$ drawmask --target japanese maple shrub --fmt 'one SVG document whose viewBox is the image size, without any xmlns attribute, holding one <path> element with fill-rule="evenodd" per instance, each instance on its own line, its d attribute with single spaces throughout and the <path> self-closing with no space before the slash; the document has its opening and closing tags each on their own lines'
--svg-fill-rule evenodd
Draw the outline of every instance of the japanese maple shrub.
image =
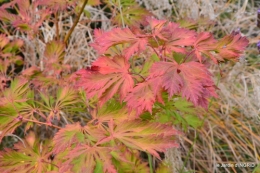
<svg viewBox="0 0 260 173">
<path fill-rule="evenodd" d="M 214 39 L 213 35 L 208 32 L 199 33 L 182 27 L 176 23 L 149 17 L 141 21 L 149 13 L 136 7 L 137 11 L 141 11 L 140 16 L 135 16 L 134 24 L 130 27 L 114 28 L 109 31 L 105 31 L 98 29 L 94 30 L 94 41 L 91 45 L 97 52 L 99 56 L 92 66 L 73 73 L 70 65 L 65 63 L 66 47 L 73 29 L 69 30 L 64 36 L 56 29 L 56 38 L 45 44 L 43 58 L 30 67 L 25 67 L 27 63 L 18 55 L 26 44 L 22 39 L 11 40 L 4 34 L 0 35 L 0 67 L 2 83 L 0 83 L 0 140 L 7 136 L 16 136 L 21 141 L 14 145 L 13 149 L 5 148 L 0 154 L 0 172 L 80 172 L 123 172 L 150 172 L 147 162 L 140 158 L 140 151 L 145 152 L 160 160 L 159 152 L 165 152 L 167 148 L 177 147 L 178 143 L 175 138 L 180 132 L 173 128 L 177 120 L 167 119 L 162 120 L 163 114 L 178 114 L 182 124 L 186 122 L 193 127 L 197 125 L 189 122 L 187 117 L 182 117 L 180 112 L 191 112 L 190 107 L 202 107 L 207 109 L 210 97 L 217 97 L 215 85 L 208 67 L 211 61 L 217 64 L 226 60 L 236 61 L 248 44 L 248 40 L 239 33 L 234 32 L 219 40 Z M 40 29 L 45 21 L 51 19 L 56 21 L 56 15 L 69 8 L 81 9 L 76 13 L 80 16 L 88 1 L 22 1 L 16 0 L 6 4 L 0 8 L 0 18 L 6 29 L 11 28 L 24 34 L 30 39 L 41 37 Z M 117 13 L 113 21 L 119 21 L 119 26 L 132 25 L 129 18 L 126 23 Z M 18 75 L 14 75 L 14 66 L 25 64 L 23 71 Z M 25 135 L 24 140 L 17 136 L 16 132 L 22 129 Z M 8 8 L 13 8 L 19 11 L 19 15 L 9 13 Z M 130 13 L 125 4 L 123 12 Z M 97 5 L 101 2 L 92 0 L 91 3 Z M 157 171 L 161 173 L 164 168 L 160 167 Z M 39 18 L 34 18 L 34 14 L 39 14 Z M 79 17 L 74 26 L 79 22 Z M 125 18 L 129 15 L 121 15 Z M 11 81 L 10 87 L 7 81 Z M 114 4 L 111 8 L 116 9 Z"/>
</svg>

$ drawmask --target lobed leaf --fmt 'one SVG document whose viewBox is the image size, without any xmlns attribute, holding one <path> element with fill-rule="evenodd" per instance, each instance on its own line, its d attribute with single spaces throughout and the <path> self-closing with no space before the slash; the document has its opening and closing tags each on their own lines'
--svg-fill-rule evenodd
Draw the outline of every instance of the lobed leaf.
<svg viewBox="0 0 260 173">
<path fill-rule="evenodd" d="M 136 120 L 124 121 L 116 125 L 112 119 L 108 124 L 108 129 L 109 135 L 105 138 L 99 141 L 98 140 L 98 144 L 102 144 L 112 140 L 117 140 L 121 142 L 128 147 L 136 149 L 150 153 L 160 159 L 160 157 L 157 151 L 162 152 L 166 151 L 167 148 L 175 147 L 179 146 L 175 142 L 174 135 L 178 134 L 178 131 L 167 125 L 163 125 L 158 123 L 154 123 L 141 121 Z"/>
<path fill-rule="evenodd" d="M 87 98 L 91 98 L 97 95 L 99 99 L 99 104 L 102 105 L 108 100 L 113 97 L 117 93 L 119 93 L 121 101 L 125 98 L 126 94 L 132 89 L 134 85 L 134 81 L 131 74 L 129 72 L 129 68 L 130 66 L 123 56 L 116 56 L 112 59 L 106 57 L 102 57 L 93 63 L 92 67 L 96 67 L 99 69 L 96 71 L 86 70 L 82 70 L 77 73 L 82 77 L 77 86 L 83 87 L 86 92 Z"/>
<path fill-rule="evenodd" d="M 95 41 L 96 42 L 92 43 L 92 47 L 97 50 L 99 54 L 103 54 L 111 47 L 120 44 L 128 44 L 127 48 L 124 49 L 124 55 L 127 60 L 135 53 L 139 53 L 145 50 L 147 45 L 148 41 L 145 35 L 143 35 L 140 33 L 134 33 L 128 28 L 120 29 L 122 28 L 115 28 L 110 31 L 104 32 L 100 30 L 95 30 L 94 33 L 95 37 Z"/>
<path fill-rule="evenodd" d="M 243 52 L 247 46 L 248 46 L 249 42 L 246 37 L 242 37 L 240 33 L 233 33 L 231 34 L 226 36 L 217 42 L 216 49 L 221 58 L 226 59 L 233 60 L 237 60 L 237 59 Z"/>
<path fill-rule="evenodd" d="M 123 23 L 128 26 L 138 26 L 138 24 L 142 23 L 145 18 L 150 14 L 146 9 L 142 8 L 137 5 L 132 5 L 130 9 L 128 5 L 127 7 L 121 9 L 122 12 L 117 14 L 113 19 L 114 22 L 119 24 L 121 27 L 123 24 Z M 123 22 L 122 21 L 123 19 Z"/>
<path fill-rule="evenodd" d="M 126 97 L 124 100 L 126 102 L 129 109 L 130 110 L 134 110 L 136 113 L 136 115 L 140 115 L 144 110 L 149 112 L 152 113 L 152 107 L 156 100 L 156 99 L 162 102 L 163 102 L 161 98 L 160 91 L 161 93 L 160 87 L 161 83 L 157 80 L 150 80 L 137 84 L 133 89 Z"/>
<path fill-rule="evenodd" d="M 203 33 L 198 34 L 197 38 L 193 45 L 194 49 L 194 53 L 199 61 L 202 62 L 202 57 L 205 56 L 209 57 L 210 58 L 216 63 L 217 63 L 217 59 L 215 57 L 211 52 L 212 50 L 213 52 L 216 46 L 216 44 L 215 46 L 216 41 L 211 33 L 205 32 L 201 32 Z"/>
<path fill-rule="evenodd" d="M 210 73 L 204 65 L 196 62 L 191 61 L 191 62 L 184 63 L 179 65 L 175 62 L 159 62 L 155 63 L 151 69 L 150 74 L 150 78 L 155 78 L 162 83 L 162 87 L 167 91 L 170 97 L 176 94 L 180 94 L 189 101 L 190 101 L 196 106 L 201 106 L 207 109 L 208 103 L 207 97 L 208 98 L 212 96 L 217 97 L 215 90 L 215 86 Z"/>
<path fill-rule="evenodd" d="M 140 155 L 138 151 L 136 150 L 131 151 L 125 147 L 121 147 L 119 151 L 117 152 L 115 151 L 110 154 L 114 157 L 113 162 L 114 163 L 118 171 L 118 173 L 140 173 L 148 173 L 149 171 L 148 164 L 141 159 L 139 155 Z"/>
<path fill-rule="evenodd" d="M 0 153 L 0 171 L 3 173 L 17 172 L 22 173 L 40 173 L 50 171 L 51 166 L 52 162 L 50 158 L 51 152 L 50 147 L 48 143 L 45 144 L 40 147 L 40 143 L 35 143 L 33 147 L 30 147 L 30 145 L 26 143 L 19 143 L 14 146 L 14 150 L 8 149 L 6 149 Z"/>
<path fill-rule="evenodd" d="M 94 145 L 96 141 L 100 140 L 105 137 L 103 131 L 94 127 L 86 126 L 82 127 L 79 123 L 76 124 L 68 125 L 57 133 L 54 138 L 54 150 L 53 148 L 54 153 L 59 154 L 57 153 L 67 152 L 66 156 L 62 158 L 65 160 L 61 165 L 60 170 L 62 172 L 69 170 L 73 172 L 93 172 L 96 167 L 100 167 L 99 162 L 102 166 L 105 173 L 105 171 L 111 172 L 115 172 L 114 166 L 112 165 L 110 152 L 111 148 L 107 147 L 99 146 Z"/>
</svg>

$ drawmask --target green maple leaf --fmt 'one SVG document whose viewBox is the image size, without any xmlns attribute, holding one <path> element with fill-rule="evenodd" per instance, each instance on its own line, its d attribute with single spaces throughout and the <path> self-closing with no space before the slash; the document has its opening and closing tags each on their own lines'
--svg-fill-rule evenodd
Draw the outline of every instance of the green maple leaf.
<svg viewBox="0 0 260 173">
<path fill-rule="evenodd" d="M 0 163 L 0 172 L 6 173 L 9 172 L 30 173 L 40 173 L 50 171 L 52 166 L 53 166 L 52 161 L 50 158 L 51 154 L 51 149 L 50 144 L 51 143 L 47 142 L 40 144 L 39 142 L 35 142 L 33 146 L 34 147 L 30 147 L 26 142 L 24 143 L 18 143 L 14 146 L 14 150 L 9 149 L 5 149 L 5 150 L 1 152 Z"/>
</svg>

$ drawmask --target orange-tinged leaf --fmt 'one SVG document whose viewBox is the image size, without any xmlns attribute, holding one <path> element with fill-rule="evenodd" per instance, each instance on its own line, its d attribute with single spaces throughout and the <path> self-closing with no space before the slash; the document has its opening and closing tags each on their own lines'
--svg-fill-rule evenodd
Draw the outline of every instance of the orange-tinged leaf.
<svg viewBox="0 0 260 173">
<path fill-rule="evenodd" d="M 53 151 L 55 153 L 59 153 L 65 150 L 70 146 L 75 144 L 84 143 L 88 144 L 92 142 L 95 142 L 105 137 L 104 133 L 96 128 L 88 126 L 86 126 L 82 127 L 79 123 L 75 123 L 75 124 L 68 125 L 64 128 L 59 131 L 55 136 L 53 140 L 55 145 Z"/>
<path fill-rule="evenodd" d="M 27 134 L 25 138 L 27 143 L 28 143 L 30 147 L 33 147 L 35 142 L 36 136 L 34 132 L 32 131 L 30 131 L 29 134 Z"/>
<path fill-rule="evenodd" d="M 63 42 L 59 41 L 52 41 L 48 43 L 47 44 L 44 53 L 44 63 L 45 67 L 44 72 L 49 74 L 53 74 L 53 73 L 58 75 L 59 74 L 64 70 L 69 70 L 70 67 L 68 65 L 64 64 L 59 64 L 62 62 L 65 52 L 65 45 Z"/>
<path fill-rule="evenodd" d="M 60 170 L 58 171 L 64 172 L 69 170 L 73 172 L 87 172 L 92 173 L 98 161 L 102 161 L 104 172 L 109 172 L 114 173 L 116 172 L 112 163 L 111 157 L 110 153 L 113 147 L 106 147 L 93 145 L 98 141 L 106 137 L 104 131 L 96 126 L 92 126 L 89 124 L 83 127 L 78 123 L 69 125 L 62 129 L 55 135 L 54 140 L 54 147 L 53 152 L 58 155 L 64 153 L 62 152 L 67 152 L 66 156 L 63 157 L 64 161 L 60 166 Z"/>
<path fill-rule="evenodd" d="M 22 143 L 20 141 L 20 143 L 14 145 L 14 150 L 9 149 L 5 149 L 5 150 L 1 152 L 0 163 L 0 172 L 3 173 L 17 172 L 22 173 L 35 173 L 48 172 L 48 171 L 52 164 L 52 160 L 50 158 L 51 152 L 51 148 L 49 143 L 47 142 L 43 144 L 38 143 L 40 142 L 35 143 L 33 147 L 30 147 L 26 142 Z"/>
<path fill-rule="evenodd" d="M 169 148 L 174 147 L 178 147 L 178 145 L 173 137 L 179 133 L 177 130 L 173 129 L 171 125 L 165 125 L 158 123 L 147 122 L 136 120 L 124 121 L 116 125 L 112 119 L 108 124 L 108 128 L 109 136 L 99 141 L 98 144 L 106 143 L 111 140 L 118 140 L 124 144 L 128 147 L 144 151 L 154 155 L 159 159 L 161 158 L 157 152 L 165 152 Z"/>
<path fill-rule="evenodd" d="M 68 155 L 65 157 L 66 161 L 65 162 L 61 164 L 59 172 L 64 172 L 69 170 L 76 173 L 93 173 L 96 166 L 97 166 L 97 162 L 101 162 L 101 163 L 103 167 L 103 172 L 111 173 L 115 173 L 117 172 L 113 164 L 112 163 L 112 156 L 110 155 L 111 149 L 108 147 L 92 146 L 84 144 L 79 144 L 78 146 L 73 149 L 69 151 Z"/>
<path fill-rule="evenodd" d="M 236 60 L 238 59 L 240 55 L 241 55 L 247 46 L 248 46 L 249 42 L 246 37 L 242 37 L 240 33 L 233 33 L 231 34 L 226 36 L 219 41 L 218 42 L 216 46 L 216 49 L 219 54 L 223 59 Z"/>
<path fill-rule="evenodd" d="M 3 34 L 0 34 L 0 49 L 3 49 L 10 41 L 10 39 Z"/>
<path fill-rule="evenodd" d="M 22 71 L 22 75 L 27 78 L 33 78 L 34 77 L 41 72 L 39 68 L 35 66 L 33 66 L 31 67 L 26 69 Z"/>
<path fill-rule="evenodd" d="M 63 56 L 65 48 L 65 44 L 62 42 L 56 41 L 52 41 L 50 42 L 49 42 L 46 46 L 45 50 L 44 55 L 48 60 L 53 59 L 59 59 Z"/>
</svg>

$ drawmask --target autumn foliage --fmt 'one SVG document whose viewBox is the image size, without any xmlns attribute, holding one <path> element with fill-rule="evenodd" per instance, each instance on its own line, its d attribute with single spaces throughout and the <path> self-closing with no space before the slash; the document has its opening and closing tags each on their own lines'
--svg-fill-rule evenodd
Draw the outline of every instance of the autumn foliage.
<svg viewBox="0 0 260 173">
<path fill-rule="evenodd" d="M 11 148 L 4 148 L 0 154 L 0 172 L 54 172 L 149 172 L 149 168 L 146 160 L 140 158 L 140 152 L 151 155 L 159 161 L 162 159 L 159 154 L 165 152 L 167 148 L 178 147 L 176 135 L 181 134 L 180 130 L 176 130 L 172 125 L 181 124 L 184 129 L 188 126 L 196 128 L 202 125 L 196 114 L 196 108 L 202 107 L 207 110 L 211 98 L 217 98 L 216 87 L 209 69 L 210 62 L 217 64 L 227 60 L 237 61 L 248 44 L 248 40 L 239 33 L 234 32 L 217 41 L 210 32 L 198 33 L 194 30 L 187 29 L 174 22 L 156 19 L 147 11 L 138 6 L 134 1 L 122 1 L 122 15 L 116 13 L 118 1 L 114 0 L 114 5 L 107 3 L 111 11 L 115 11 L 115 15 L 110 19 L 120 27 L 116 27 L 106 31 L 99 29 L 94 29 L 94 40 L 91 44 L 99 56 L 94 63 L 89 67 L 76 71 L 64 61 L 69 37 L 73 29 L 68 30 L 65 34 L 57 31 L 56 37 L 45 43 L 43 57 L 38 64 L 31 65 L 22 58 L 23 50 L 27 40 L 23 37 L 10 39 L 5 30 L 23 35 L 28 39 L 41 38 L 41 28 L 46 26 L 45 20 L 57 20 L 57 15 L 75 8 L 75 14 L 81 16 L 85 5 L 101 5 L 99 0 L 84 1 L 46 0 L 25 1 L 15 0 L 0 6 L 0 17 L 4 30 L 0 37 L 0 92 L 0 140 L 17 134 L 22 130 L 22 139 Z M 126 2 L 132 3 L 134 9 L 130 10 Z M 127 13 L 137 13 L 131 19 Z M 20 66 L 24 67 L 22 71 L 14 72 Z M 14 8 L 16 12 L 9 11 Z"/>
</svg>

